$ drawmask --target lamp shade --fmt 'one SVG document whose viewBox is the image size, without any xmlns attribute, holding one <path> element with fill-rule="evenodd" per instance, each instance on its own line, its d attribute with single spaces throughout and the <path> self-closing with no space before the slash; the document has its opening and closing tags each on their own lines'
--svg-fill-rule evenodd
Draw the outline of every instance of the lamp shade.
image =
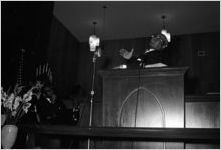
<svg viewBox="0 0 221 150">
<path fill-rule="evenodd" d="M 169 43 L 171 40 L 171 36 L 169 32 L 168 33 L 166 29 L 162 29 L 161 32 L 161 34 L 165 35 L 166 38 Z"/>
<path fill-rule="evenodd" d="M 100 39 L 95 35 L 91 35 L 89 38 L 90 51 L 94 52 L 95 51 L 97 46 L 99 46 L 100 42 Z"/>
</svg>

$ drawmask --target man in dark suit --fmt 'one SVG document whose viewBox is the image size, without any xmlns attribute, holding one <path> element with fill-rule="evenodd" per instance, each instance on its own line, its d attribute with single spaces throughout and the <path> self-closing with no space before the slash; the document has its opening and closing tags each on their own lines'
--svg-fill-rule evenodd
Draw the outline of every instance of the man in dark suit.
<svg viewBox="0 0 221 150">
<path fill-rule="evenodd" d="M 127 65 L 142 64 L 144 67 L 149 65 L 150 66 L 160 67 L 167 66 L 161 62 L 161 56 L 160 58 L 161 53 L 161 49 L 162 51 L 168 45 L 168 41 L 166 37 L 162 34 L 157 34 L 159 35 L 155 35 L 151 36 L 151 38 L 149 44 L 149 48 L 145 50 L 144 54 L 143 54 L 139 56 L 133 56 L 134 49 L 130 50 L 132 51 L 128 51 L 125 49 L 120 49 L 120 55 L 127 61 Z"/>
</svg>

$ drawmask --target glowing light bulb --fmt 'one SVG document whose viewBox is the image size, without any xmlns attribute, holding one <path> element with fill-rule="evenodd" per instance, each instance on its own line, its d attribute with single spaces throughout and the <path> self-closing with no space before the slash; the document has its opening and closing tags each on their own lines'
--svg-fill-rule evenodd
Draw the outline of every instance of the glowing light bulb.
<svg viewBox="0 0 221 150">
<path fill-rule="evenodd" d="M 99 46 L 100 42 L 100 39 L 95 35 L 91 35 L 89 38 L 90 51 L 94 52 L 95 51 L 97 46 Z"/>
<path fill-rule="evenodd" d="M 169 43 L 171 41 L 171 37 L 170 33 L 168 33 L 166 29 L 162 29 L 161 32 L 161 34 L 165 35 L 165 36 L 167 39 Z"/>
</svg>

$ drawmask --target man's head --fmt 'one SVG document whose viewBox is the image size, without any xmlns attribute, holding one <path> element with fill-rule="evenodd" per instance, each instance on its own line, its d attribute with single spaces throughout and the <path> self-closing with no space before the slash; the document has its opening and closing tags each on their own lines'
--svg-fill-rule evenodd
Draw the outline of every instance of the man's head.
<svg viewBox="0 0 221 150">
<path fill-rule="evenodd" d="M 151 39 L 149 43 L 150 48 L 158 50 L 165 49 L 163 48 L 167 47 L 168 42 L 166 38 L 163 34 L 159 34 L 155 35 L 152 35 Z"/>
</svg>

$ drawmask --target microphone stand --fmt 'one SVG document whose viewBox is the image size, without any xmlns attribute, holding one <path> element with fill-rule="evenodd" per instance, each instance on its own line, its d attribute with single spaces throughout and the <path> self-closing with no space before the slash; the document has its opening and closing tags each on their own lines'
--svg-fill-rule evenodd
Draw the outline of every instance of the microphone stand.
<svg viewBox="0 0 221 150">
<path fill-rule="evenodd" d="M 139 66 L 138 69 L 143 68 L 144 68 L 145 64 L 144 60 L 142 60 L 144 59 L 139 57 L 135 60 L 138 62 L 139 62 Z"/>
<path fill-rule="evenodd" d="M 95 51 L 92 59 L 93 67 L 92 82 L 91 90 L 90 95 L 91 95 L 90 104 L 90 109 L 89 124 L 89 130 L 91 130 L 93 115 L 93 106 L 94 92 L 95 94 L 94 90 L 94 86 L 95 74 L 96 69 L 95 71 L 96 67 L 96 59 L 98 56 L 97 57 L 97 52 Z M 88 142 L 87 146 L 89 146 L 86 148 L 90 149 L 90 138 L 88 138 Z"/>
</svg>

